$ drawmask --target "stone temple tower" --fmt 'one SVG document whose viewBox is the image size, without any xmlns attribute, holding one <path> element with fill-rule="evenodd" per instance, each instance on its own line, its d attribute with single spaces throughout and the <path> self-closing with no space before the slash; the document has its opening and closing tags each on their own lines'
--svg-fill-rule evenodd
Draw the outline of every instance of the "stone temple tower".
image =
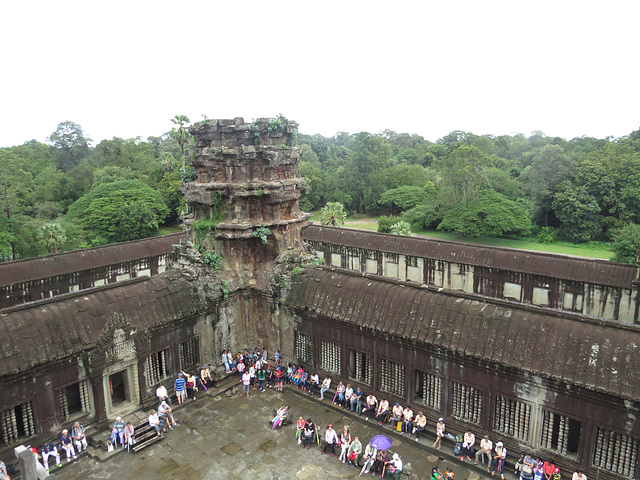
<svg viewBox="0 0 640 480">
<path fill-rule="evenodd" d="M 301 230 L 307 225 L 308 214 L 301 212 L 298 205 L 299 196 L 306 190 L 305 181 L 299 175 L 300 148 L 293 145 L 299 125 L 280 116 L 276 118 L 262 118 L 252 123 L 245 123 L 243 118 L 210 120 L 196 124 L 190 128 L 195 144 L 193 167 L 198 176 L 195 181 L 184 184 L 183 189 L 190 212 L 185 219 L 185 226 L 191 242 L 202 250 L 212 250 L 221 255 L 224 270 L 231 274 L 235 273 L 238 285 L 254 285 L 284 250 L 300 247 Z"/>
</svg>

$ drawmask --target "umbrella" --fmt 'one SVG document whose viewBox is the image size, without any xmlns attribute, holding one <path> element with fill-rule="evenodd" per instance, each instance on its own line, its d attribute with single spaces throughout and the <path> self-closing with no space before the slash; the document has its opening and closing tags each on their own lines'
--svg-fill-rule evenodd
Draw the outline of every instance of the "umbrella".
<svg viewBox="0 0 640 480">
<path fill-rule="evenodd" d="M 378 435 L 374 437 L 373 437 L 370 442 L 372 446 L 376 447 L 379 450 L 387 450 L 390 446 L 391 448 L 392 443 L 391 439 L 386 436 L 382 435 Z"/>
</svg>

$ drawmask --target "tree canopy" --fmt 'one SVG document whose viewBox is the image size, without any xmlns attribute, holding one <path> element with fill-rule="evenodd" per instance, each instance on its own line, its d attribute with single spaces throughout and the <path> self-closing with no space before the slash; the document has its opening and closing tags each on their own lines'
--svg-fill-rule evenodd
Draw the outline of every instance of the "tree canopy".
<svg viewBox="0 0 640 480">
<path fill-rule="evenodd" d="M 298 145 L 303 151 L 299 172 L 309 184 L 309 192 L 301 196 L 300 205 L 305 211 L 318 210 L 331 203 L 341 203 L 346 211 L 387 216 L 380 227 L 389 233 L 392 225 L 405 220 L 415 229 L 448 229 L 462 235 L 526 235 L 524 209 L 529 213 L 530 227 L 545 234 L 544 238 L 582 242 L 593 240 L 615 241 L 628 225 L 640 225 L 640 129 L 624 137 L 599 139 L 582 137 L 567 140 L 539 133 L 494 136 L 456 130 L 433 142 L 415 134 L 385 130 L 381 132 L 338 133 L 331 137 L 298 134 Z M 187 133 L 188 117 L 177 115 L 167 121 L 168 132 L 143 140 L 139 138 L 102 140 L 96 146 L 80 125 L 70 121 L 61 122 L 44 143 L 32 140 L 22 145 L 0 149 L 0 260 L 8 260 L 153 234 L 162 221 L 176 222 L 185 205 L 180 183 L 193 174 L 188 162 L 193 141 Z M 79 208 L 108 185 L 134 180 L 136 192 L 141 183 L 156 193 L 140 199 L 127 198 L 123 192 L 111 202 L 102 200 L 94 205 L 106 211 L 94 214 L 94 220 L 80 221 Z M 103 231 L 99 215 L 109 217 Z M 51 235 L 44 237 L 44 227 Z M 126 225 L 126 232 L 117 229 Z"/>
<path fill-rule="evenodd" d="M 80 224 L 85 230 L 91 244 L 96 245 L 125 241 L 156 235 L 159 225 L 169 213 L 160 193 L 138 180 L 126 180 L 100 184 L 69 207 L 68 218 Z"/>
</svg>

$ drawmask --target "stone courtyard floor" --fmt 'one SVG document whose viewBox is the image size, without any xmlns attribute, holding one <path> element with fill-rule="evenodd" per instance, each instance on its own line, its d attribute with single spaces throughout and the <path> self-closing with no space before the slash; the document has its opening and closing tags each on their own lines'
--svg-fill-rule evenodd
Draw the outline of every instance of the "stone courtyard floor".
<svg viewBox="0 0 640 480">
<path fill-rule="evenodd" d="M 175 409 L 175 418 L 182 425 L 166 434 L 164 440 L 153 445 L 136 454 L 121 453 L 111 454 L 104 462 L 85 456 L 57 472 L 55 468 L 50 472 L 62 480 L 113 479 L 158 480 L 169 479 L 288 480 L 301 479 L 324 480 L 357 478 L 360 472 L 339 462 L 337 456 L 321 455 L 321 448 L 301 449 L 295 438 L 295 421 L 299 416 L 310 417 L 323 429 L 330 422 L 340 431 L 343 425 L 349 425 L 353 435 L 358 435 L 364 446 L 374 435 L 385 434 L 393 440 L 391 451 L 399 453 L 405 465 L 411 462 L 412 474 L 401 478 L 429 479 L 432 466 L 439 465 L 443 474 L 447 467 L 452 467 L 458 480 L 475 480 L 490 476 L 475 466 L 453 457 L 451 442 L 444 444 L 441 453 L 431 448 L 434 436 L 428 435 L 421 439 L 419 444 L 412 438 L 401 436 L 387 426 L 381 427 L 374 421 L 348 413 L 326 401 L 320 402 L 317 396 L 313 399 L 296 391 L 285 389 L 285 392 L 253 391 L 249 398 L 237 394 L 230 397 L 224 394 L 213 397 L 202 397 L 196 402 L 191 402 Z M 272 432 L 269 422 L 273 415 L 273 410 L 286 403 L 290 404 L 294 423 Z M 510 473 L 505 478 L 516 478 Z M 370 473 L 360 478 L 371 478 Z"/>
</svg>

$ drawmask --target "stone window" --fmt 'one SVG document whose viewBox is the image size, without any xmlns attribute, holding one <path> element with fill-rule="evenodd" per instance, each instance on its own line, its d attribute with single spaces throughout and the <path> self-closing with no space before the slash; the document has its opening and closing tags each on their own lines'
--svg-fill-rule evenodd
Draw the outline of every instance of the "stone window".
<svg viewBox="0 0 640 480">
<path fill-rule="evenodd" d="M 627 478 L 637 478 L 637 473 L 638 455 L 640 444 L 640 439 L 627 435 L 619 433 L 600 427 L 597 427 L 596 442 L 592 464 L 597 467 L 609 472 L 623 476 Z"/>
<path fill-rule="evenodd" d="M 387 392 L 399 397 L 405 397 L 405 365 L 395 363 L 388 360 L 382 359 L 380 366 L 380 387 L 381 391 Z"/>
<path fill-rule="evenodd" d="M 550 290 L 547 288 L 533 287 L 532 300 L 533 305 L 549 306 L 549 296 Z"/>
<path fill-rule="evenodd" d="M 312 365 L 314 364 L 314 360 L 313 341 L 312 336 L 308 334 L 300 332 L 295 332 L 295 354 L 298 361 L 301 362 Z"/>
<path fill-rule="evenodd" d="M 583 294 L 577 293 L 565 292 L 563 300 L 563 309 L 568 310 L 581 312 L 583 308 Z"/>
<path fill-rule="evenodd" d="M 528 404 L 497 395 L 495 405 L 493 429 L 499 432 L 524 441 L 528 441 L 531 413 L 531 406 Z"/>
<path fill-rule="evenodd" d="M 545 410 L 543 410 L 543 422 L 541 436 L 541 447 L 572 458 L 577 458 L 579 447 L 581 431 L 581 421 Z"/>
<path fill-rule="evenodd" d="M 481 423 L 484 399 L 484 391 L 460 383 L 454 382 L 452 385 L 452 415 L 457 419 L 477 424 Z"/>
<path fill-rule="evenodd" d="M 406 256 L 406 263 L 407 267 L 413 267 L 417 268 L 418 266 L 418 258 L 414 256 Z"/>
<path fill-rule="evenodd" d="M 76 414 L 86 413 L 91 411 L 91 404 L 89 390 L 89 385 L 87 380 L 83 380 L 83 381 L 58 389 L 58 401 L 61 415 L 64 420 L 67 420 Z"/>
<path fill-rule="evenodd" d="M 200 363 L 199 344 L 199 337 L 195 337 L 178 345 L 178 352 L 179 370 L 186 370 L 199 364 Z"/>
<path fill-rule="evenodd" d="M 170 376 L 169 367 L 169 348 L 161 351 L 153 353 L 145 359 L 144 368 L 144 374 L 146 378 L 147 387 L 151 387 L 160 382 L 160 380 Z"/>
<path fill-rule="evenodd" d="M 341 372 L 341 353 L 340 346 L 333 342 L 322 340 L 321 343 L 321 369 L 331 373 L 340 374 Z"/>
<path fill-rule="evenodd" d="M 31 402 L 26 402 L 2 411 L 0 420 L 1 424 L 2 442 L 5 444 L 10 444 L 21 438 L 35 435 L 35 426 Z"/>
<path fill-rule="evenodd" d="M 420 371 L 416 371 L 416 401 L 421 404 L 439 411 L 441 410 L 442 385 L 442 381 L 441 377 Z"/>
<path fill-rule="evenodd" d="M 372 381 L 373 365 L 371 355 L 369 354 L 349 349 L 349 378 L 357 382 L 365 384 L 370 386 Z"/>
<path fill-rule="evenodd" d="M 521 297 L 522 289 L 521 285 L 519 284 L 508 282 L 504 282 L 503 293 L 503 298 L 508 299 L 512 299 L 516 301 L 520 301 Z"/>
</svg>

